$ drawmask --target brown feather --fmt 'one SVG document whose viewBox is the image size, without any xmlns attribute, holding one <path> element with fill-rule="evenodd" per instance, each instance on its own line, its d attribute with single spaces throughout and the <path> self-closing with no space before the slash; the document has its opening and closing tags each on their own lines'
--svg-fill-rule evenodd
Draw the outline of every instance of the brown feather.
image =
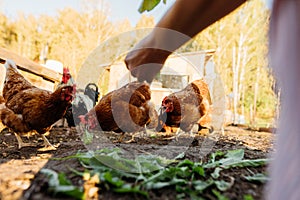
<svg viewBox="0 0 300 200">
<path fill-rule="evenodd" d="M 85 119 L 89 120 L 88 121 L 89 127 L 91 129 L 97 128 L 95 125 L 95 121 L 97 126 L 99 123 L 101 130 L 106 131 L 114 131 L 133 132 L 141 130 L 146 125 L 150 124 L 150 122 L 152 126 L 157 126 L 157 114 L 154 108 L 148 103 L 151 98 L 151 93 L 149 85 L 146 83 L 141 83 L 136 81 L 128 84 L 105 95 L 94 108 L 90 112 L 86 114 Z"/>
</svg>

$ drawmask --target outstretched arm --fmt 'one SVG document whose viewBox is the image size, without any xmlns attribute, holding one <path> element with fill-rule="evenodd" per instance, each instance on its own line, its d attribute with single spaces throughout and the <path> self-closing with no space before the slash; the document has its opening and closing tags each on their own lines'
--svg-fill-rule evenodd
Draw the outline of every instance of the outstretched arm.
<svg viewBox="0 0 300 200">
<path fill-rule="evenodd" d="M 247 0 L 233 0 L 229 1 L 219 0 L 177 0 L 174 4 L 158 23 L 156 26 L 157 27 L 165 28 L 174 30 L 189 36 L 189 37 L 193 37 L 207 27 L 213 23 L 217 21 L 228 14 L 234 10 Z"/>
<path fill-rule="evenodd" d="M 131 71 L 132 75 L 136 76 L 140 81 L 145 80 L 151 82 L 155 76 L 160 70 L 165 61 L 170 54 L 208 26 L 217 21 L 231 12 L 245 2 L 247 0 L 233 0 L 229 1 L 219 0 L 177 0 L 158 23 L 151 33 L 138 43 L 126 56 L 125 61 L 127 68 Z"/>
</svg>

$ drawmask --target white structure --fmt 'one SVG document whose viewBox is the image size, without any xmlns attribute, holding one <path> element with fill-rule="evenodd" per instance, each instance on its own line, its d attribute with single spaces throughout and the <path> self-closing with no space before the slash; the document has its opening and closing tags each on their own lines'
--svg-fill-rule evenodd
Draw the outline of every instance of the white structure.
<svg viewBox="0 0 300 200">
<path fill-rule="evenodd" d="M 47 60 L 45 64 L 41 64 L 44 66 L 49 69 L 53 70 L 61 74 L 63 74 L 63 63 L 59 62 L 61 61 L 53 60 Z"/>
</svg>

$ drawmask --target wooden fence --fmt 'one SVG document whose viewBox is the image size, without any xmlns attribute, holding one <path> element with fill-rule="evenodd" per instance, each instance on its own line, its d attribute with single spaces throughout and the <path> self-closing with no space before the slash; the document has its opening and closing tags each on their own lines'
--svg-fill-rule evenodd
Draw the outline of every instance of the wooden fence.
<svg viewBox="0 0 300 200">
<path fill-rule="evenodd" d="M 0 48 L 0 93 L 2 93 L 2 91 L 5 75 L 5 69 L 3 65 L 7 59 L 9 59 L 13 60 L 16 64 L 21 74 L 29 81 L 34 85 L 38 87 L 52 91 L 59 82 L 60 82 L 62 74 L 51 69 L 47 68 L 40 64 L 30 60 L 15 53 L 7 50 L 3 48 Z"/>
</svg>

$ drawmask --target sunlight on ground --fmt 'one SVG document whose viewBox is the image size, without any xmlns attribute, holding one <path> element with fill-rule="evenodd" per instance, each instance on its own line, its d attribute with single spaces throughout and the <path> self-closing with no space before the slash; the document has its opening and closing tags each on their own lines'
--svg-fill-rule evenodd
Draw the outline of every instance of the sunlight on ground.
<svg viewBox="0 0 300 200">
<path fill-rule="evenodd" d="M 28 159 L 21 158 L 19 159 L 0 159 L 0 186 L 1 184 L 0 190 L 0 194 L 4 197 L 9 195 L 11 200 L 18 199 L 22 196 L 24 190 L 28 189 L 36 173 L 39 172 L 42 167 L 46 164 L 48 160 L 53 154 L 40 154 L 37 156 L 33 156 Z M 15 166 L 18 166 L 17 171 Z M 5 156 L 6 155 L 0 155 Z M 15 189 L 18 188 L 18 190 Z M 0 198 L 1 200 L 1 195 Z"/>
</svg>

